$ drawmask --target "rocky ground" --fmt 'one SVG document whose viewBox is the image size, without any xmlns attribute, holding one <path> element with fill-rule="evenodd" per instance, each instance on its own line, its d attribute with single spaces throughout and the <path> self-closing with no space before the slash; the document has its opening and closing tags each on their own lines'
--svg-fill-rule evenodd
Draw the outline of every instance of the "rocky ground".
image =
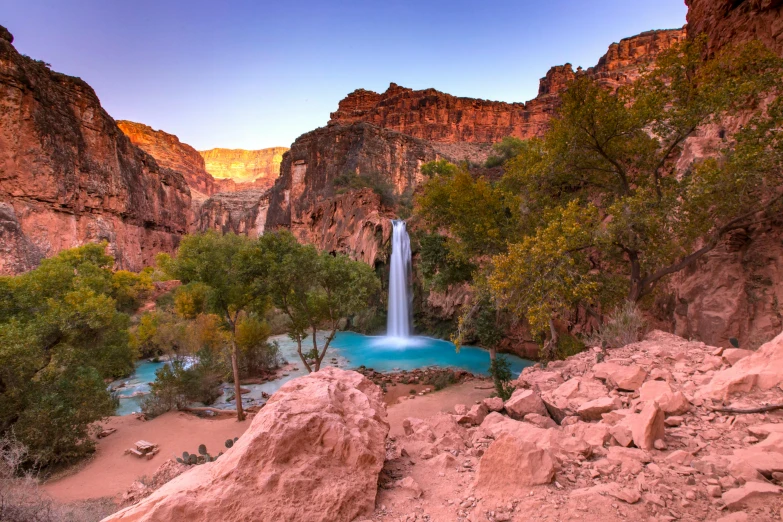
<svg viewBox="0 0 783 522">
<path fill-rule="evenodd" d="M 606 352 L 595 348 L 563 361 L 525 369 L 510 400 L 504 402 L 468 380 L 448 390 L 476 388 L 473 393 L 429 395 L 395 405 L 387 413 L 378 387 L 357 373 L 331 368 L 288 382 L 258 414 L 238 444 L 215 463 L 196 466 L 154 492 L 157 487 L 182 471 L 182 467 L 165 466 L 145 485 L 129 492 L 126 502 L 152 495 L 109 520 L 169 520 L 172 514 L 205 510 L 222 520 L 241 520 L 246 512 L 286 515 L 286 520 L 483 522 L 599 520 L 604 521 L 711 521 L 732 522 L 781 520 L 783 504 L 783 411 L 768 407 L 783 403 L 783 333 L 756 351 L 717 348 L 654 330 L 644 341 Z M 473 405 L 455 404 L 450 412 L 417 411 L 416 406 L 437 399 L 439 408 L 462 397 L 477 399 Z M 770 411 L 752 413 L 737 411 L 762 408 Z"/>
<path fill-rule="evenodd" d="M 508 402 L 490 398 L 470 407 L 456 405 L 454 414 L 440 414 L 426 420 L 406 419 L 405 435 L 387 440 L 387 459 L 381 478 L 373 521 L 662 520 L 756 521 L 781 520 L 783 467 L 783 412 L 741 414 L 714 411 L 723 407 L 746 408 L 783 403 L 783 334 L 757 351 L 718 349 L 655 330 L 644 341 L 604 353 L 592 350 L 563 361 L 527 369 L 517 381 L 518 388 Z"/>
</svg>

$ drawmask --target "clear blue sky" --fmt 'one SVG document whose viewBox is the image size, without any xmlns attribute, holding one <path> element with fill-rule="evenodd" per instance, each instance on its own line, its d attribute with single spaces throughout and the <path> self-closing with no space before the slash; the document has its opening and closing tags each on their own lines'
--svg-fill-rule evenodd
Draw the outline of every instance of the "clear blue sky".
<svg viewBox="0 0 783 522">
<path fill-rule="evenodd" d="M 685 23 L 686 8 L 683 0 L 545 0 L 486 1 L 368 0 L 328 1 L 136 0 L 0 0 L 0 22 L 14 34 L 18 51 L 51 64 L 54 70 L 84 78 L 94 89 L 113 118 L 139 121 L 175 134 L 198 149 L 225 147 L 249 149 L 289 145 L 298 135 L 324 125 L 341 98 L 358 87 L 383 92 L 391 82 L 418 89 L 432 87 L 455 95 L 506 101 L 526 101 L 537 95 L 538 81 L 550 67 L 568 62 L 585 67 L 594 65 L 610 43 L 646 30 L 680 27 Z"/>
</svg>

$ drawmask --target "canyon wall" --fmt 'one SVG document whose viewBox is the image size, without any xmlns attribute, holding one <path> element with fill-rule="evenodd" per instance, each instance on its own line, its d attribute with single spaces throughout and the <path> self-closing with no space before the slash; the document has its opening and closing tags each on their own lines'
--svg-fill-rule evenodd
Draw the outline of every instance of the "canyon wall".
<svg viewBox="0 0 783 522">
<path fill-rule="evenodd" d="M 206 171 L 216 179 L 236 182 L 240 189 L 250 187 L 264 189 L 271 188 L 278 176 L 283 155 L 288 149 L 284 147 L 275 147 L 257 150 L 230 149 L 218 148 L 199 152 L 205 163 Z"/>
<path fill-rule="evenodd" d="M 117 122 L 121 131 L 126 134 L 132 143 L 154 157 L 160 166 L 181 172 L 189 186 L 194 197 L 202 201 L 208 196 L 218 192 L 236 190 L 235 183 L 231 180 L 216 180 L 206 170 L 204 160 L 200 153 L 188 144 L 180 142 L 178 137 L 160 130 L 155 130 L 145 124 L 121 120 Z"/>
<path fill-rule="evenodd" d="M 688 34 L 695 35 L 705 33 L 708 37 L 709 52 L 714 53 L 728 44 L 734 44 L 758 39 L 780 55 L 783 55 L 783 0 L 685 0 L 688 7 Z"/>
<path fill-rule="evenodd" d="M 288 228 L 302 241 L 313 243 L 325 249 L 345 253 L 373 264 L 381 247 L 378 241 L 385 243 L 389 236 L 388 219 L 393 216 L 393 209 L 383 205 L 379 196 L 370 190 L 352 191 L 341 194 L 339 188 L 334 186 L 335 178 L 350 173 L 363 176 L 381 175 L 390 185 L 395 195 L 400 196 L 421 181 L 420 167 L 424 163 L 443 158 L 429 142 L 366 123 L 348 125 L 332 125 L 301 135 L 283 157 L 279 179 L 271 191 L 265 229 Z"/>
<path fill-rule="evenodd" d="M 236 234 L 244 234 L 255 238 L 264 233 L 267 211 L 269 204 L 269 191 L 256 189 L 251 189 L 232 192 L 226 192 L 215 194 L 206 200 L 200 207 L 195 228 L 199 231 L 216 230 L 222 233 L 232 232 Z"/>
<path fill-rule="evenodd" d="M 574 71 L 571 64 L 553 67 L 540 82 L 539 95 L 528 103 L 507 103 L 452 96 L 433 89 L 414 90 L 393 84 L 382 94 L 362 89 L 354 91 L 339 103 L 337 111 L 331 114 L 330 125 L 366 122 L 430 141 L 449 143 L 463 142 L 480 143 L 495 143 L 508 136 L 524 139 L 542 135 L 556 107 L 557 95 L 576 74 L 587 74 L 610 86 L 617 86 L 637 78 L 641 68 L 653 62 L 659 53 L 685 38 L 685 29 L 646 32 L 613 44 L 594 68 Z"/>
<path fill-rule="evenodd" d="M 107 241 L 119 267 L 136 270 L 154 262 L 154 256 L 161 251 L 172 252 L 187 229 L 192 195 L 181 173 L 158 165 L 154 158 L 132 144 L 102 107 L 94 91 L 80 79 L 53 72 L 46 63 L 20 55 L 12 45 L 13 38 L 5 28 L 0 27 L 0 274 L 17 273 L 35 267 L 40 260 L 61 250 L 92 241 Z"/>
</svg>

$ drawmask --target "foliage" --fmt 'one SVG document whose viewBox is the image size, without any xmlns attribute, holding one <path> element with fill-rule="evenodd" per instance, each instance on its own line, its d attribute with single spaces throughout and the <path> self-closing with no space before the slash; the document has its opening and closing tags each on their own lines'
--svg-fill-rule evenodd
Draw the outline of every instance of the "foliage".
<svg viewBox="0 0 783 522">
<path fill-rule="evenodd" d="M 290 318 L 289 336 L 296 342 L 299 356 L 308 371 L 318 371 L 330 344 L 336 333 L 340 319 L 354 315 L 363 310 L 380 289 L 380 283 L 373 269 L 364 263 L 353 261 L 343 255 L 333 255 L 318 252 L 312 245 L 300 245 L 289 232 L 280 231 L 263 235 L 258 241 L 256 249 L 252 255 L 256 267 L 264 267 L 266 276 L 256 280 L 256 292 L 269 295 L 276 306 Z M 320 348 L 315 334 L 320 327 L 327 329 L 328 333 Z M 306 353 L 302 351 L 302 343 L 309 335 L 312 342 L 312 349 Z"/>
<path fill-rule="evenodd" d="M 138 274 L 120 269 L 112 274 L 112 295 L 116 302 L 117 308 L 121 311 L 127 313 L 131 313 L 136 311 L 144 300 L 149 297 L 154 289 L 154 286 L 149 272 L 143 272 Z"/>
<path fill-rule="evenodd" d="M 445 291 L 449 286 L 463 282 L 470 281 L 473 273 L 477 268 L 475 264 L 463 258 L 454 259 L 449 257 L 448 241 L 446 237 L 435 233 L 431 234 L 424 233 L 419 238 L 420 247 L 418 265 L 425 283 L 437 291 Z"/>
<path fill-rule="evenodd" d="M 239 360 L 240 376 L 256 376 L 276 369 L 279 365 L 279 347 L 276 342 L 270 343 L 268 339 L 270 332 L 270 328 L 266 321 L 261 320 L 254 316 L 247 316 L 242 318 L 237 328 L 237 344 L 239 351 Z"/>
<path fill-rule="evenodd" d="M 232 234 L 221 235 L 211 231 L 206 233 L 187 236 L 181 242 L 176 258 L 160 257 L 161 268 L 188 287 L 183 292 L 189 299 L 180 298 L 179 309 L 186 314 L 195 313 L 202 299 L 205 310 L 220 317 L 223 329 L 229 334 L 231 346 L 231 362 L 237 407 L 238 420 L 244 420 L 239 383 L 238 347 L 236 341 L 237 325 L 247 313 L 263 313 L 268 301 L 265 295 L 253 291 L 251 282 L 258 274 L 253 271 L 259 268 L 253 264 L 251 257 L 255 244 L 248 237 Z"/>
<path fill-rule="evenodd" d="M 29 463 L 45 466 L 71 462 L 90 452 L 95 446 L 88 433 L 93 422 L 113 413 L 115 405 L 103 381 L 128 374 L 133 370 L 134 352 L 128 342 L 128 317 L 117 310 L 117 302 L 112 296 L 117 288 L 127 288 L 125 276 L 115 280 L 112 273 L 113 259 L 105 253 L 105 244 L 92 244 L 60 252 L 54 257 L 43 261 L 37 269 L 18 276 L 0 278 L 0 433 L 6 434 L 13 430 L 17 439 L 29 449 Z"/>
<path fill-rule="evenodd" d="M 491 168 L 499 166 L 521 153 L 525 146 L 524 142 L 518 138 L 510 136 L 506 137 L 500 142 L 493 145 L 493 149 L 494 153 L 487 159 L 484 166 L 488 168 Z"/>
<path fill-rule="evenodd" d="M 578 337 L 565 333 L 558 335 L 557 350 L 556 354 L 558 359 L 564 360 L 583 351 L 586 346 Z"/>
<path fill-rule="evenodd" d="M 600 329 L 588 338 L 587 343 L 592 346 L 600 346 L 603 348 L 618 348 L 639 341 L 645 326 L 645 321 L 643 316 L 635 302 L 626 301 L 613 312 L 605 323 L 601 325 Z"/>
<path fill-rule="evenodd" d="M 395 187 L 387 181 L 383 175 L 377 172 L 359 174 L 353 171 L 348 171 L 334 178 L 333 183 L 337 193 L 340 194 L 350 191 L 366 188 L 372 189 L 380 198 L 383 205 L 389 207 L 394 207 L 398 201 L 395 195 Z"/>
<path fill-rule="evenodd" d="M 511 383 L 512 376 L 510 368 L 510 364 L 507 358 L 501 355 L 498 355 L 491 360 L 489 371 L 493 380 L 497 396 L 506 401 L 510 398 L 515 388 Z"/>
</svg>

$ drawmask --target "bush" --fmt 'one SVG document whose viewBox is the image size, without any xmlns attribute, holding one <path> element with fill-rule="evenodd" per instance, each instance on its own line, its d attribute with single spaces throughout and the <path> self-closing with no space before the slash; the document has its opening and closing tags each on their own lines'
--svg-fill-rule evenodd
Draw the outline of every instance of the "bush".
<svg viewBox="0 0 783 522">
<path fill-rule="evenodd" d="M 395 187 L 391 184 L 380 174 L 375 172 L 364 174 L 358 174 L 352 171 L 348 171 L 338 176 L 334 179 L 333 184 L 338 194 L 342 194 L 354 190 L 365 188 L 369 188 L 379 195 L 382 204 L 388 207 L 393 207 L 397 204 L 397 199 L 394 193 Z"/>
<path fill-rule="evenodd" d="M 645 326 L 645 321 L 640 311 L 635 303 L 626 301 L 613 312 L 602 326 L 588 338 L 587 343 L 592 346 L 601 346 L 607 348 L 618 348 L 639 341 Z"/>
<path fill-rule="evenodd" d="M 505 402 L 510 398 L 514 390 L 514 387 L 511 383 L 512 376 L 510 368 L 510 364 L 507 358 L 501 355 L 497 355 L 491 362 L 489 370 L 491 376 L 492 376 L 497 396 L 501 398 Z"/>
<path fill-rule="evenodd" d="M 562 360 L 582 352 L 585 348 L 585 344 L 575 336 L 566 333 L 560 335 L 557 345 L 557 357 Z"/>
</svg>

